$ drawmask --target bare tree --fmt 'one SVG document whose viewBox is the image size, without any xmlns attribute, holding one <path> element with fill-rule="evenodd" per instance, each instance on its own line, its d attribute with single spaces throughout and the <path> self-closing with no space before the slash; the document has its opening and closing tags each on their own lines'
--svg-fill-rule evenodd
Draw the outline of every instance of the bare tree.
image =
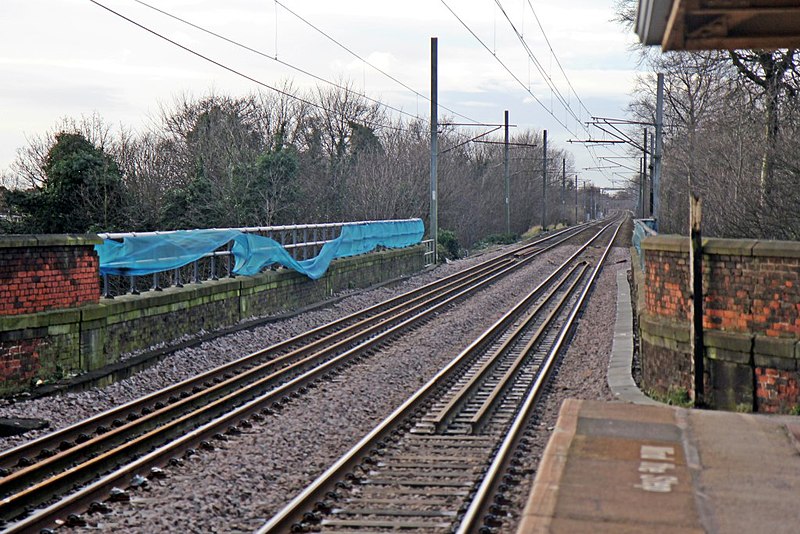
<svg viewBox="0 0 800 534">
<path fill-rule="evenodd" d="M 774 179 L 773 161 L 781 123 L 780 117 L 781 97 L 784 93 L 791 99 L 796 99 L 798 90 L 798 69 L 800 57 L 796 49 L 771 51 L 760 50 L 752 51 L 730 51 L 729 55 L 733 63 L 745 79 L 760 89 L 764 102 L 764 119 L 765 145 L 762 158 L 762 164 L 760 177 L 762 202 L 774 196 L 776 185 Z"/>
</svg>

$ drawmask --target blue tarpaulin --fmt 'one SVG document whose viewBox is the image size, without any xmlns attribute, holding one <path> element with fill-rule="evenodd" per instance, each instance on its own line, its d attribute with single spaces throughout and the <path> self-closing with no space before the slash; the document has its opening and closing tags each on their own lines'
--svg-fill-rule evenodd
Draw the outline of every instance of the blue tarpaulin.
<svg viewBox="0 0 800 534">
<path fill-rule="evenodd" d="M 424 225 L 420 219 L 399 221 L 375 222 L 343 226 L 340 237 L 325 244 L 315 258 L 296 261 L 281 244 L 269 238 L 236 230 L 188 230 L 156 235 L 127 236 L 120 242 L 108 239 L 94 247 L 99 255 L 101 275 L 122 275 L 140 276 L 182 267 L 216 250 L 232 241 L 233 246 L 231 251 L 235 258 L 234 274 L 253 275 L 270 265 L 277 263 L 297 271 L 314 280 L 322 277 L 333 259 L 366 253 L 380 246 L 391 248 L 406 247 L 420 242 L 424 233 Z"/>
</svg>

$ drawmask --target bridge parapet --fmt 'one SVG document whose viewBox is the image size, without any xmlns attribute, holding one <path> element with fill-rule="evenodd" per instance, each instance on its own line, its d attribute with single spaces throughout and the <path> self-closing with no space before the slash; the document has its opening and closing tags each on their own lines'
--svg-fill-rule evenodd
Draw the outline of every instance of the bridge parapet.
<svg viewBox="0 0 800 534">
<path fill-rule="evenodd" d="M 704 327 L 707 395 L 715 408 L 776 413 L 795 411 L 800 407 L 800 344 L 800 242 L 719 239 L 712 238 L 703 240 Z M 688 257 L 689 240 L 681 236 L 661 235 L 645 238 L 642 243 L 644 269 L 637 277 L 640 353 L 642 357 L 642 378 L 645 388 L 662 394 L 676 388 L 691 389 L 691 362 L 689 340 L 689 326 L 691 303 Z"/>
<path fill-rule="evenodd" d="M 423 244 L 336 259 L 321 279 L 315 280 L 291 270 L 266 271 L 254 276 L 240 276 L 170 287 L 137 295 L 130 294 L 111 299 L 101 299 L 99 264 L 94 246 L 103 242 L 98 236 L 53 236 L 1 236 L 0 242 L 0 395 L 18 392 L 42 382 L 46 383 L 101 368 L 120 361 L 125 353 L 146 351 L 159 344 L 172 345 L 203 330 L 207 332 L 236 327 L 255 318 L 312 305 L 341 290 L 367 287 L 417 272 L 423 268 L 426 248 Z"/>
</svg>

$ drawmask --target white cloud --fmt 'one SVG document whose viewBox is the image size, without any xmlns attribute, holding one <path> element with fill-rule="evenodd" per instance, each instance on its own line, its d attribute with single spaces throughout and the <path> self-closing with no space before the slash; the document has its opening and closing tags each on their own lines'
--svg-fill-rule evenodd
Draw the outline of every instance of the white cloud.
<svg viewBox="0 0 800 534">
<path fill-rule="evenodd" d="M 65 115 L 97 112 L 109 123 L 125 122 L 133 127 L 147 119 L 148 111 L 182 93 L 202 95 L 211 87 L 236 95 L 259 89 L 256 85 L 171 45 L 82 0 L 1 0 L 0 5 L 0 107 L 5 111 L 0 126 L 0 171 L 7 167 L 18 147 L 25 145 L 24 133 L 44 132 Z M 440 101 L 460 113 L 482 121 L 498 122 L 505 108 L 521 123 L 555 132 L 559 126 L 438 1 L 410 0 L 399 2 L 306 0 L 282 2 L 378 67 L 426 96 L 429 90 L 430 36 L 439 37 Z M 330 80 L 348 79 L 374 97 L 426 117 L 429 103 L 371 69 L 281 8 L 272 2 L 191 0 L 163 0 L 158 7 L 222 34 Z M 608 114 L 620 115 L 630 89 L 635 66 L 626 46 L 633 40 L 611 21 L 613 0 L 537 0 L 532 3 L 552 45 L 578 94 L 591 107 Z M 297 88 L 305 89 L 319 82 L 125 0 L 105 0 L 110 7 L 230 67 L 273 85 L 292 77 Z M 531 91 L 550 107 L 550 92 L 496 6 L 490 2 L 475 0 L 445 0 Z M 502 2 L 547 74 L 565 95 L 571 93 L 526 3 Z M 563 118 L 564 109 L 553 112 Z"/>
</svg>

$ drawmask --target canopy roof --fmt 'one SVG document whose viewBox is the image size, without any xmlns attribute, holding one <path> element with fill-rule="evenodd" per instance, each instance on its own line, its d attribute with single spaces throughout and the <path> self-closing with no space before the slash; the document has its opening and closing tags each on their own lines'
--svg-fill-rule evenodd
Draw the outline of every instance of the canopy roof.
<svg viewBox="0 0 800 534">
<path fill-rule="evenodd" d="M 800 48 L 800 0 L 639 0 L 636 24 L 636 31 L 643 44 L 661 45 L 663 50 L 758 49 Z"/>
</svg>

